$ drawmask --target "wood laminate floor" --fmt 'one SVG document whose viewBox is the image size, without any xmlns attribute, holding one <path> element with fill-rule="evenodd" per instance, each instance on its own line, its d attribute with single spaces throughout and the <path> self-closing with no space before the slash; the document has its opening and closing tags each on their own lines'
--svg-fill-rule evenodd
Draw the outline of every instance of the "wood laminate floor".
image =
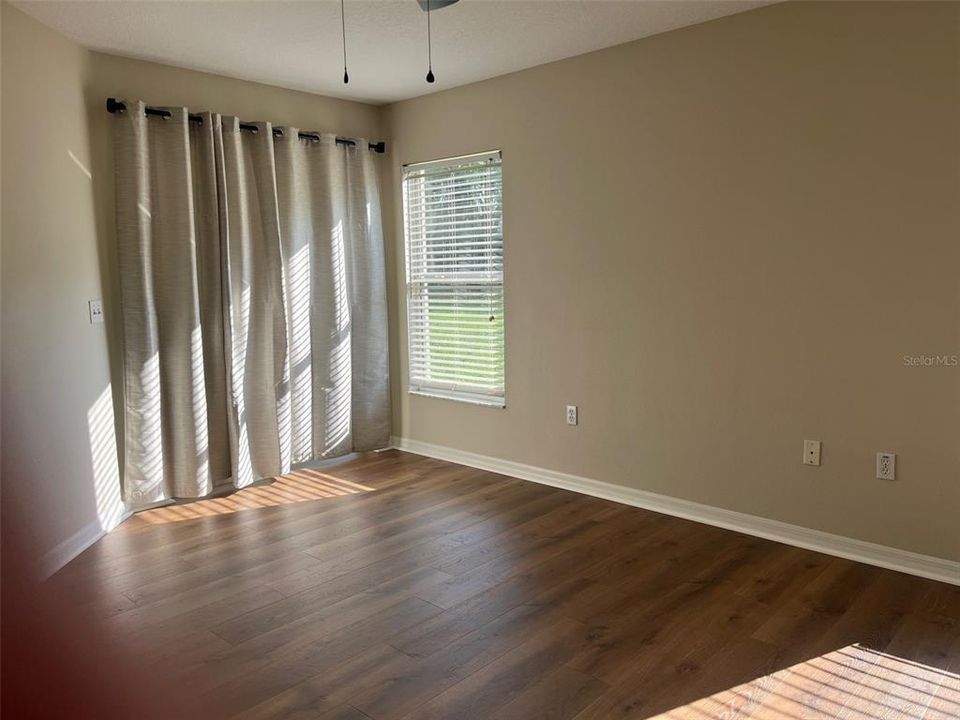
<svg viewBox="0 0 960 720">
<path fill-rule="evenodd" d="M 273 486 L 251 488 L 228 498 L 140 513 L 53 577 L 45 589 L 86 619 L 103 645 L 89 661 L 93 666 L 115 650 L 173 708 L 160 715 L 188 717 L 188 704 L 210 718 L 327 720 L 536 719 L 648 718 L 664 712 L 670 718 L 793 720 L 812 718 L 943 720 L 960 716 L 960 587 L 937 583 L 585 496 L 401 452 L 388 451 L 288 477 Z M 98 716 L 133 717 L 119 706 Z"/>
</svg>

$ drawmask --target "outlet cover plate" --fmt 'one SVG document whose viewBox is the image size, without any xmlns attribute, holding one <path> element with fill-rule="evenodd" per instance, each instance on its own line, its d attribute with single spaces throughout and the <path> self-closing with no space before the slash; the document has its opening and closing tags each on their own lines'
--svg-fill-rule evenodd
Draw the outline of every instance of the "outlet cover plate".
<svg viewBox="0 0 960 720">
<path fill-rule="evenodd" d="M 803 465 L 820 466 L 821 462 L 821 442 L 817 440 L 804 440 L 803 461 Z"/>
<path fill-rule="evenodd" d="M 879 452 L 876 456 L 876 478 L 883 480 L 895 480 L 896 476 L 896 453 Z"/>
</svg>

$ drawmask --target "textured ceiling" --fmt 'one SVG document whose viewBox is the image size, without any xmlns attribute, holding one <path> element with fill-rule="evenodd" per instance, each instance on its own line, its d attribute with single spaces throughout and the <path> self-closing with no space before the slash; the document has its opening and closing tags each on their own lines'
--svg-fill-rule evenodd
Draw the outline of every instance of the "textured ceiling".
<svg viewBox="0 0 960 720">
<path fill-rule="evenodd" d="M 300 90 L 380 104 L 450 88 L 768 4 L 771 0 L 466 0 L 432 14 L 435 85 L 427 85 L 426 17 L 415 0 L 346 0 L 347 44 L 350 84 L 342 84 L 342 49 L 339 1 L 154 1 L 20 0 L 15 6 L 84 46 L 107 52 Z"/>
</svg>

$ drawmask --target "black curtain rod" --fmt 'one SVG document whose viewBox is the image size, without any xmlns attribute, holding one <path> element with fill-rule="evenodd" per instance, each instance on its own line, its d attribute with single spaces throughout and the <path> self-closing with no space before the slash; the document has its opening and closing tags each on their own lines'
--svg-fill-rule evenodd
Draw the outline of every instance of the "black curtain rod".
<svg viewBox="0 0 960 720">
<path fill-rule="evenodd" d="M 113 98 L 106 98 L 106 108 L 108 112 L 113 113 L 125 112 L 126 108 L 124 103 Z M 145 115 L 167 118 L 172 116 L 171 111 L 150 107 L 145 107 Z M 369 143 L 369 149 L 378 153 L 385 153 L 385 141 L 374 143 Z M 301 139 L 318 141 L 320 138 L 319 134 L 300 131 L 298 134 Z M 240 129 L 256 132 L 260 129 L 256 125 L 247 123 L 240 123 Z M 354 146 L 356 142 L 351 139 L 337 137 L 335 143 Z M 195 114 L 189 114 L 189 121 L 198 124 L 202 124 L 202 116 Z M 278 137 L 283 135 L 281 128 L 273 128 L 273 134 Z"/>
</svg>

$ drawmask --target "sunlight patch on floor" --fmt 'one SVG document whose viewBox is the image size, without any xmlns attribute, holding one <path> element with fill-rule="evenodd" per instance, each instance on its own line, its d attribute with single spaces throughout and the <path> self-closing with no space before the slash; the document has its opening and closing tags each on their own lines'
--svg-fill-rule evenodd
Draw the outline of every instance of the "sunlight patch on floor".
<svg viewBox="0 0 960 720">
<path fill-rule="evenodd" d="M 839 718 L 846 720 L 955 720 L 960 717 L 960 675 L 873 650 L 860 645 L 852 645 L 655 716 L 659 720 L 813 720 Z"/>
<path fill-rule="evenodd" d="M 276 478 L 269 484 L 247 487 L 228 496 L 204 499 L 182 504 L 170 505 L 140 512 L 137 517 L 151 524 L 164 524 L 275 506 L 347 496 L 371 491 L 376 489 L 310 469 L 303 469 Z"/>
</svg>

